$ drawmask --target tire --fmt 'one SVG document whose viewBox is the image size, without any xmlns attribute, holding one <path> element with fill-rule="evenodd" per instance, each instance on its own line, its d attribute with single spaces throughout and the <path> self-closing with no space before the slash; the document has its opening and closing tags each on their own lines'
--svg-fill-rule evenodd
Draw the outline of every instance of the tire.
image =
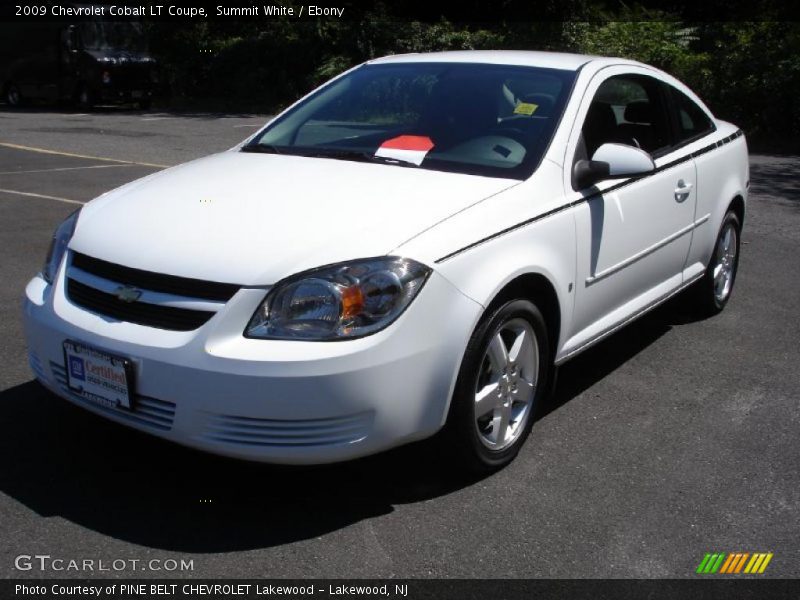
<svg viewBox="0 0 800 600">
<path fill-rule="evenodd" d="M 723 220 L 715 244 L 713 253 L 703 277 L 693 287 L 693 307 L 699 316 L 714 316 L 723 310 L 731 297 L 738 269 L 740 245 L 741 224 L 739 218 L 733 211 L 728 211 Z"/>
<path fill-rule="evenodd" d="M 22 105 L 23 99 L 18 87 L 12 81 L 5 86 L 4 94 L 4 98 L 7 104 L 12 107 L 16 108 Z"/>
<path fill-rule="evenodd" d="M 444 440 L 459 466 L 473 473 L 487 473 L 504 467 L 515 458 L 530 432 L 535 416 L 547 392 L 547 383 L 552 367 L 547 327 L 541 312 L 534 304 L 526 300 L 511 300 L 484 317 L 470 339 L 456 383 Z"/>
<path fill-rule="evenodd" d="M 80 84 L 75 91 L 74 102 L 77 108 L 84 110 L 90 110 L 94 105 L 94 98 L 91 89 L 85 84 Z"/>
<path fill-rule="evenodd" d="M 151 109 L 152 102 L 150 98 L 145 98 L 138 101 L 138 105 L 139 109 L 143 111 L 147 111 Z"/>
</svg>

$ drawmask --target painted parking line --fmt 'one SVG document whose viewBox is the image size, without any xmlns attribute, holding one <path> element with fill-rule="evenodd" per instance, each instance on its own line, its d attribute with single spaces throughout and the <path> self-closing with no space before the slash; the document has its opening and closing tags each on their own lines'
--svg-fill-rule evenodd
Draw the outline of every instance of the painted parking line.
<svg viewBox="0 0 800 600">
<path fill-rule="evenodd" d="M 67 167 L 42 169 L 11 171 L 0 172 L 0 175 L 7 175 L 26 174 L 37 173 L 54 172 L 78 170 L 95 169 L 122 168 L 129 168 L 137 165 L 132 164 L 114 164 L 110 165 L 98 165 L 75 167 Z"/>
<path fill-rule="evenodd" d="M 5 194 L 16 195 L 41 199 L 53 200 L 65 203 L 81 205 L 86 204 L 83 202 L 66 198 L 47 195 L 21 191 L 5 189 L 0 188 L 0 194 Z"/>
<path fill-rule="evenodd" d="M 170 165 L 159 164 L 125 160 L 72 153 L 36 147 L 26 146 L 4 142 L 0 142 L 0 147 L 3 147 L 20 150 L 55 155 L 109 162 L 120 164 L 134 165 L 157 168 L 168 168 Z"/>
<path fill-rule="evenodd" d="M 264 124 L 241 124 L 237 125 L 234 125 L 233 128 L 255 128 L 260 127 Z"/>
</svg>

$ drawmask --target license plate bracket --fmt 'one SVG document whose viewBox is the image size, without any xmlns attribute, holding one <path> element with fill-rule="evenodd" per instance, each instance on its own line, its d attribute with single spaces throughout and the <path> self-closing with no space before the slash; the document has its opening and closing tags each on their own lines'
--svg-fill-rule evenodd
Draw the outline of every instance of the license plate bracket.
<svg viewBox="0 0 800 600">
<path fill-rule="evenodd" d="M 134 366 L 131 360 L 73 340 L 65 340 L 63 344 L 64 362 L 67 375 L 67 384 L 70 391 L 94 403 L 110 408 L 129 410 L 133 409 L 134 391 L 133 387 L 134 377 Z"/>
</svg>

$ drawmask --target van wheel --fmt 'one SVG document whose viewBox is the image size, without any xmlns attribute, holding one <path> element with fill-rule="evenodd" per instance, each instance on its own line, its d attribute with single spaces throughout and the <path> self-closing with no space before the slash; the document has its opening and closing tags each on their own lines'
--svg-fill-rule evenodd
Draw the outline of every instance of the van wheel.
<svg viewBox="0 0 800 600">
<path fill-rule="evenodd" d="M 18 87 L 13 82 L 6 84 L 5 93 L 5 100 L 7 104 L 13 107 L 19 107 L 22 103 L 22 97 Z"/>
<path fill-rule="evenodd" d="M 546 325 L 542 314 L 534 304 L 526 300 L 514 300 L 504 304 L 482 320 L 469 342 L 456 383 L 445 439 L 460 465 L 473 472 L 484 473 L 504 467 L 515 458 L 530 432 L 536 413 L 545 397 L 547 381 L 552 367 Z"/>
</svg>

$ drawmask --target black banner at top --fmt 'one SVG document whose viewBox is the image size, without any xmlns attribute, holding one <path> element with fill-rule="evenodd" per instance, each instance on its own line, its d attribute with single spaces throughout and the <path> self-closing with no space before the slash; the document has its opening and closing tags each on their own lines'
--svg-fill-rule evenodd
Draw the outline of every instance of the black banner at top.
<svg viewBox="0 0 800 600">
<path fill-rule="evenodd" d="M 532 2 L 528 0 L 501 0 L 489 3 L 484 0 L 466 0 L 457 3 L 431 0 L 399 0 L 367 3 L 350 0 L 336 0 L 313 3 L 294 0 L 213 2 L 198 0 L 171 3 L 165 0 L 153 2 L 107 1 L 89 3 L 52 0 L 4 0 L 0 5 L 0 21 L 8 23 L 40 20 L 74 22 L 96 19 L 170 21 L 187 23 L 210 20 L 260 22 L 278 19 L 313 21 L 334 19 L 363 20 L 374 14 L 384 18 L 433 22 L 444 19 L 453 22 L 501 22 L 644 20 L 680 19 L 684 21 L 775 21 L 800 20 L 800 11 L 796 5 L 775 0 L 711 0 L 707 2 L 691 2 L 687 0 L 648 0 L 632 3 L 567 0 L 560 2 Z"/>
</svg>

